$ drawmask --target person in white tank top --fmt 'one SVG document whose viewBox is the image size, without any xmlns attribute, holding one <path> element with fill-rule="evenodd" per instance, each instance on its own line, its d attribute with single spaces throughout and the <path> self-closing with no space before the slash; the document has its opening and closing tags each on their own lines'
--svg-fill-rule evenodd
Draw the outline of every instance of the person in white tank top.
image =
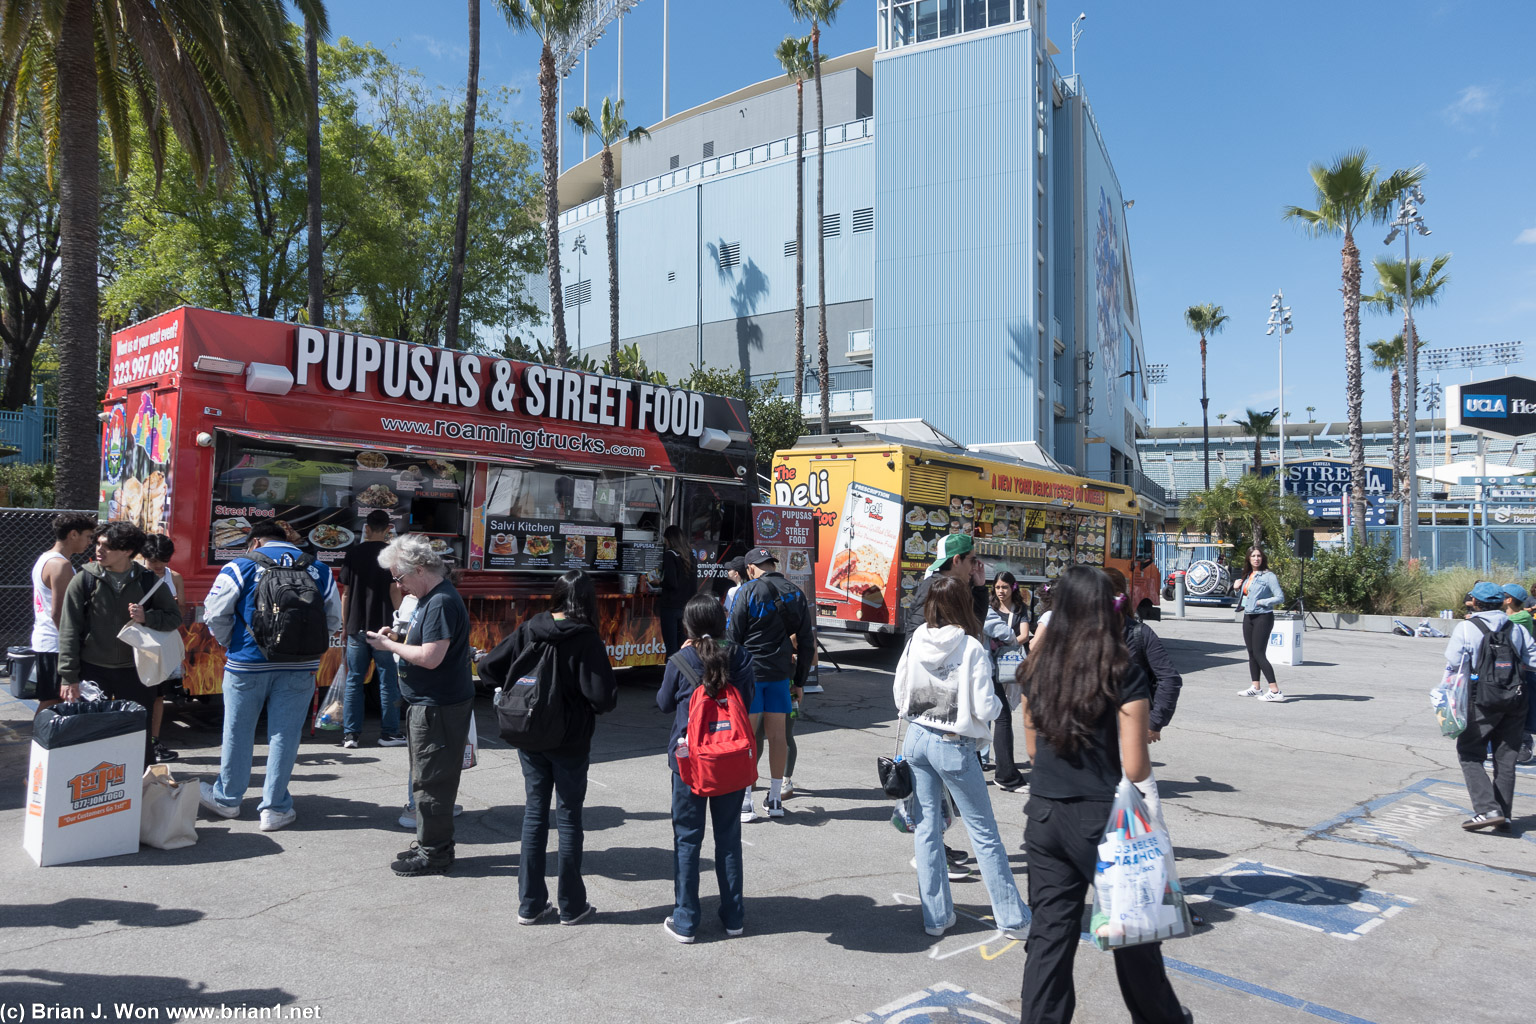
<svg viewBox="0 0 1536 1024">
<path fill-rule="evenodd" d="M 57 674 L 57 659 L 59 647 L 58 623 L 62 614 L 64 593 L 75 572 L 70 558 L 92 547 L 97 521 L 94 515 L 82 512 L 66 512 L 54 517 L 53 524 L 55 543 L 37 558 L 31 573 L 34 617 L 30 648 L 36 653 L 37 697 L 39 710 L 57 704 L 65 695 L 74 700 L 76 693 L 61 694 Z"/>
</svg>

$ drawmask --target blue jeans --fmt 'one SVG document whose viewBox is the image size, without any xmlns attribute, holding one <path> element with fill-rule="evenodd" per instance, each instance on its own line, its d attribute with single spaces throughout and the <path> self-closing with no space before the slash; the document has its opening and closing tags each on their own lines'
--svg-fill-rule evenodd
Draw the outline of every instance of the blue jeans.
<svg viewBox="0 0 1536 1024">
<path fill-rule="evenodd" d="M 558 905 L 561 919 L 568 920 L 586 911 L 587 895 L 581 872 L 584 837 L 582 820 L 590 752 L 582 751 L 518 752 L 525 784 L 525 800 L 518 874 L 521 917 L 535 916 L 549 900 L 545 876 L 547 839 L 550 825 L 552 792 L 559 798 L 553 812 L 558 834 Z"/>
<path fill-rule="evenodd" d="M 697 929 L 699 915 L 700 852 L 704 836 L 706 809 L 712 824 L 715 848 L 715 869 L 720 895 L 719 917 L 728 930 L 742 929 L 744 918 L 743 873 L 740 814 L 743 791 L 710 797 L 697 796 L 672 772 L 672 814 L 675 860 L 675 908 L 672 916 L 674 928 L 680 934 L 693 935 Z"/>
<path fill-rule="evenodd" d="M 360 735 L 364 716 L 364 681 L 369 661 L 373 662 L 380 689 L 382 736 L 396 736 L 401 734 L 399 705 L 400 697 L 397 669 L 393 653 L 383 650 L 376 650 L 352 637 L 346 640 L 345 657 L 347 672 L 345 685 L 343 734 Z"/>
<path fill-rule="evenodd" d="M 925 929 L 945 926 L 954 910 L 945 860 L 941 801 L 946 787 L 968 830 L 989 896 L 996 926 L 1001 929 L 1022 928 L 1026 919 L 1024 902 L 1020 897 L 999 832 L 977 753 L 978 740 L 931 730 L 915 723 L 907 729 L 903 755 L 912 768 L 916 798 L 914 840 L 921 902 Z"/>
<path fill-rule="evenodd" d="M 214 789 L 215 800 L 224 805 L 238 806 L 250 782 L 256 725 L 264 706 L 267 714 L 268 748 L 263 796 L 259 809 L 285 813 L 292 810 L 293 801 L 287 788 L 316 686 L 313 669 L 245 672 L 226 669 L 223 679 L 224 715 L 220 770 Z"/>
</svg>

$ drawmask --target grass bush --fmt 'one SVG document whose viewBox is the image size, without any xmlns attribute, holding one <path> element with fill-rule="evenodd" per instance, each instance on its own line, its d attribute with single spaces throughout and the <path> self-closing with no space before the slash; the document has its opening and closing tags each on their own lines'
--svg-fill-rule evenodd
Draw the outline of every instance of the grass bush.
<svg viewBox="0 0 1536 1024">
<path fill-rule="evenodd" d="M 31 508 L 55 508 L 54 465 L 48 464 L 0 463 L 0 507 Z"/>
</svg>

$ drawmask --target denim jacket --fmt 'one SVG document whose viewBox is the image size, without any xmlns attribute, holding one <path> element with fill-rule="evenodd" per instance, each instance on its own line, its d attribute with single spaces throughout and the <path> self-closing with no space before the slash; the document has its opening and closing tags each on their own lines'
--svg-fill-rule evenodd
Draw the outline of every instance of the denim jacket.
<svg viewBox="0 0 1536 1024">
<path fill-rule="evenodd" d="M 1239 589 L 1243 614 L 1260 614 L 1272 611 L 1284 602 L 1284 594 L 1277 577 L 1274 573 L 1266 570 L 1261 570 L 1253 573 Z"/>
</svg>

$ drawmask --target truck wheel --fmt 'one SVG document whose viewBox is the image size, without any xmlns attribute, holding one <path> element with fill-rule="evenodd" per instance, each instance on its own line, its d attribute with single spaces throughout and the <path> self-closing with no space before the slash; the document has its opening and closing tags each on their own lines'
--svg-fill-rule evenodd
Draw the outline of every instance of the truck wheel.
<svg viewBox="0 0 1536 1024">
<path fill-rule="evenodd" d="M 1171 601 L 1175 599 L 1175 591 L 1173 587 L 1164 586 L 1162 593 L 1163 600 Z"/>
<path fill-rule="evenodd" d="M 1138 617 L 1143 621 L 1160 621 L 1160 608 L 1154 605 L 1148 599 L 1144 599 L 1138 607 L 1137 612 Z"/>
<path fill-rule="evenodd" d="M 870 645 L 878 649 L 887 650 L 901 647 L 906 639 L 903 634 L 884 632 L 871 632 L 865 634 L 865 638 Z"/>
</svg>

